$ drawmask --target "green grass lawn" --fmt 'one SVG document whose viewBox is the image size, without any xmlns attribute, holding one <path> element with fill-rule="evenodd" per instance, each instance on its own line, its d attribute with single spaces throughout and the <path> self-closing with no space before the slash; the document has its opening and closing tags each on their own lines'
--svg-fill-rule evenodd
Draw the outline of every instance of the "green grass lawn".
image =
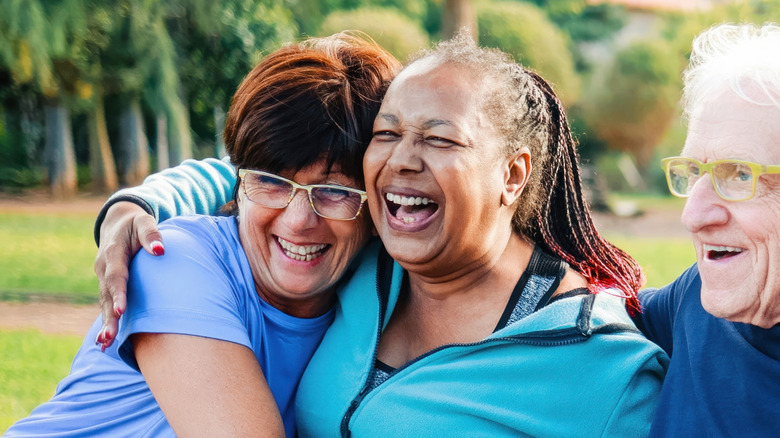
<svg viewBox="0 0 780 438">
<path fill-rule="evenodd" d="M 31 330 L 19 331 L 0 330 L 0 393 L 0 435 L 16 421 L 29 414 L 32 409 L 52 396 L 58 382 L 68 374 L 73 357 L 81 344 L 83 338 L 78 336 L 50 335 Z"/>
<path fill-rule="evenodd" d="M 613 235 L 605 232 L 605 236 L 611 242 L 631 255 L 642 267 L 647 278 L 646 287 L 660 287 L 669 283 L 675 279 L 686 269 L 696 261 L 695 252 L 690 238 L 675 237 L 657 238 L 620 235 Z M 686 200 L 667 195 L 649 194 L 618 194 L 610 194 L 610 203 L 629 202 L 634 203 L 642 211 L 669 211 L 681 214 Z"/>
<path fill-rule="evenodd" d="M 78 215 L 56 216 L 36 214 L 0 213 L 0 299 L 23 300 L 31 294 L 58 295 L 65 297 L 71 302 L 96 302 L 98 297 L 98 284 L 93 268 L 96 247 L 92 235 L 94 215 Z"/>
<path fill-rule="evenodd" d="M 669 283 L 675 279 L 687 268 L 696 261 L 695 253 L 690 238 L 668 238 L 662 239 L 619 236 L 607 236 L 610 242 L 630 254 L 642 267 L 647 278 L 646 287 L 660 287 Z"/>
</svg>

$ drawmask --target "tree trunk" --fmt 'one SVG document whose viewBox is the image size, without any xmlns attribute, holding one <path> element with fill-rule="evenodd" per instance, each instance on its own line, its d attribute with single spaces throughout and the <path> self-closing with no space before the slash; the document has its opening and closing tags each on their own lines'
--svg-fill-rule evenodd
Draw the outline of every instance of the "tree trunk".
<svg viewBox="0 0 780 438">
<path fill-rule="evenodd" d="M 112 193 L 118 189 L 118 177 L 115 162 L 111 148 L 106 125 L 105 112 L 102 95 L 98 95 L 95 99 L 95 106 L 89 111 L 88 120 L 90 163 L 93 191 L 97 193 Z"/>
<path fill-rule="evenodd" d="M 470 34 L 475 41 L 478 41 L 478 34 L 476 14 L 470 0 L 445 0 L 442 18 L 442 33 L 443 39 L 449 39 L 456 35 L 460 29 L 464 27 L 468 28 Z"/>
<path fill-rule="evenodd" d="M 21 91 L 19 98 L 19 108 L 20 112 L 19 119 L 25 155 L 28 163 L 37 165 L 41 164 L 41 155 L 39 147 L 41 138 L 45 137 L 45 115 L 42 121 L 40 117 L 41 112 L 39 107 L 36 103 L 36 99 L 31 91 Z"/>
<path fill-rule="evenodd" d="M 46 133 L 45 140 L 46 160 L 48 172 L 48 179 L 52 194 L 58 197 L 66 197 L 75 195 L 77 191 L 77 178 L 75 157 L 69 113 L 66 107 L 60 102 L 54 102 L 45 104 L 45 129 Z"/>
<path fill-rule="evenodd" d="M 157 170 L 159 171 L 170 167 L 167 127 L 168 119 L 164 112 L 158 112 L 156 119 L 156 126 Z"/>
<path fill-rule="evenodd" d="M 148 174 L 150 165 L 149 161 L 148 142 L 144 132 L 143 121 L 139 99 L 134 97 L 129 104 L 123 111 L 120 118 L 120 149 L 122 152 L 122 182 L 126 185 L 139 185 Z"/>
<path fill-rule="evenodd" d="M 217 105 L 213 109 L 215 128 L 215 142 L 216 146 L 215 150 L 217 158 L 221 158 L 226 157 L 227 153 L 224 141 L 224 132 L 225 118 L 226 114 L 224 110 L 221 106 Z"/>
<path fill-rule="evenodd" d="M 170 105 L 170 110 L 168 114 L 168 136 L 170 156 L 170 164 L 177 165 L 184 160 L 192 157 L 192 140 L 189 123 L 189 118 L 186 107 L 180 102 Z"/>
</svg>

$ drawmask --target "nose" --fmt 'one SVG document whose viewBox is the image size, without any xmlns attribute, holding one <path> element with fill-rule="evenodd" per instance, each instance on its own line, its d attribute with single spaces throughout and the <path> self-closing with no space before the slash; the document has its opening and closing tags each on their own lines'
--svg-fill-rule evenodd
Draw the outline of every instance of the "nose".
<svg viewBox="0 0 780 438">
<path fill-rule="evenodd" d="M 418 172 L 423 170 L 423 164 L 418 154 L 418 142 L 421 141 L 418 134 L 410 133 L 405 133 L 399 141 L 394 146 L 391 150 L 387 163 L 390 168 L 399 173 L 407 172 Z"/>
<path fill-rule="evenodd" d="M 722 225 L 728 222 L 729 216 L 728 210 L 723 199 L 719 197 L 712 183 L 711 176 L 707 173 L 700 178 L 695 183 L 686 202 L 681 219 L 683 225 L 692 233 L 696 233 L 710 226 Z"/>
<path fill-rule="evenodd" d="M 291 230 L 297 231 L 315 227 L 318 223 L 320 217 L 316 213 L 310 203 L 306 190 L 297 189 L 291 201 L 281 214 L 281 218 Z"/>
</svg>

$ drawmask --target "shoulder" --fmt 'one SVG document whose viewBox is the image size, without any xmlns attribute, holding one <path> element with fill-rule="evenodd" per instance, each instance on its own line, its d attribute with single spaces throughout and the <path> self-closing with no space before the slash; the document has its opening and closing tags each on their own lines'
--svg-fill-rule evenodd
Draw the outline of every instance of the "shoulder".
<svg viewBox="0 0 780 438">
<path fill-rule="evenodd" d="M 215 217 L 195 215 L 174 218 L 161 223 L 160 228 L 167 249 L 163 256 L 152 256 L 141 250 L 133 260 L 130 271 L 130 286 L 144 290 L 161 290 L 160 284 L 179 285 L 174 290 L 180 290 L 186 287 L 213 285 L 218 282 L 225 285 L 241 283 L 247 268 L 234 217 Z M 173 291 L 169 290 L 165 295 L 174 295 Z"/>
<path fill-rule="evenodd" d="M 132 262 L 128 283 L 128 300 L 127 311 L 120 320 L 120 333 L 116 340 L 122 345 L 120 355 L 131 357 L 131 346 L 125 341 L 134 333 L 173 333 L 207 337 L 248 345 L 247 334 L 247 323 L 250 310 L 256 308 L 259 299 L 254 291 L 252 276 L 241 247 L 235 235 L 235 219 L 224 217 L 189 216 L 171 219 L 160 227 L 167 250 L 163 256 L 152 256 L 141 250 Z M 124 359 L 132 364 L 133 359 Z"/>
<path fill-rule="evenodd" d="M 679 301 L 690 292 L 699 293 L 701 286 L 701 280 L 696 263 L 691 266 L 671 283 L 660 288 L 650 288 L 640 291 L 638 295 L 643 309 L 651 304 L 652 301 L 662 299 L 674 301 Z"/>
<path fill-rule="evenodd" d="M 188 215 L 187 215 L 175 217 L 164 221 L 160 223 L 159 228 L 161 232 L 177 235 L 194 237 L 199 241 L 222 235 L 226 232 L 230 233 L 237 230 L 235 217 L 229 216 Z"/>
<path fill-rule="evenodd" d="M 372 239 L 366 245 L 355 257 L 342 278 L 339 284 L 339 294 L 342 295 L 353 289 L 362 288 L 369 284 L 373 286 L 376 284 L 377 271 L 381 263 L 382 254 L 387 254 L 379 239 Z"/>
<path fill-rule="evenodd" d="M 218 217 L 202 215 L 191 215 L 175 217 L 161 223 L 159 228 L 166 246 L 166 254 L 159 259 L 184 257 L 191 258 L 195 256 L 221 259 L 241 248 L 236 221 L 234 217 Z"/>
</svg>

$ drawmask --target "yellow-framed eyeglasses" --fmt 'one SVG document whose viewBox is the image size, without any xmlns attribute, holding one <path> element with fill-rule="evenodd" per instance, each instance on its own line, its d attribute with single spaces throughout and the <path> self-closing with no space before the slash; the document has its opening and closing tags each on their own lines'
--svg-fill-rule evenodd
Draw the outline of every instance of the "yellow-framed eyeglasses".
<svg viewBox="0 0 780 438">
<path fill-rule="evenodd" d="M 707 163 L 703 163 L 695 159 L 677 156 L 665 158 L 660 162 L 665 173 L 669 189 L 673 195 L 684 198 L 688 197 L 694 185 L 704 173 L 709 173 L 716 192 L 722 199 L 729 201 L 743 201 L 751 198 L 755 195 L 756 182 L 762 174 L 780 174 L 780 165 L 764 165 L 742 160 L 720 160 Z"/>
</svg>

